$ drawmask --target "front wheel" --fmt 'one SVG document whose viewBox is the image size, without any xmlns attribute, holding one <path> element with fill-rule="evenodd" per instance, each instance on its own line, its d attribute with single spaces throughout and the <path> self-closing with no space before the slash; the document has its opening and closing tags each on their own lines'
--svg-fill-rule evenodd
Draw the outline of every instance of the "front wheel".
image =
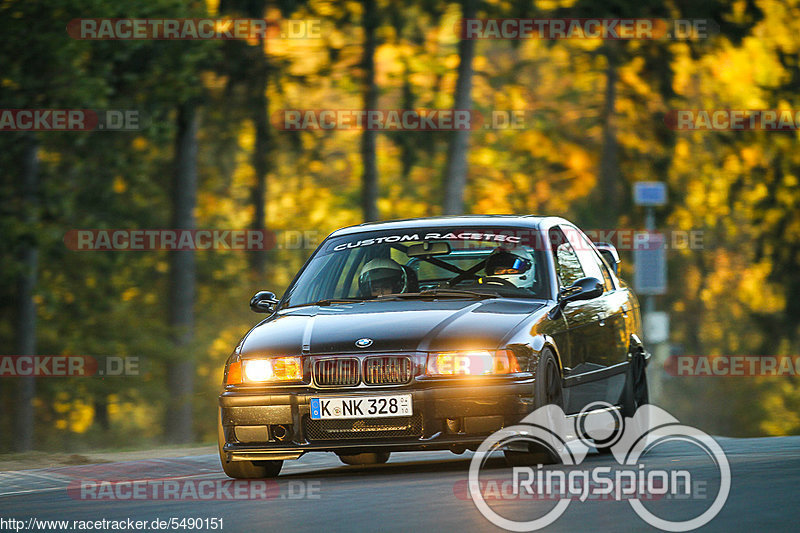
<svg viewBox="0 0 800 533">
<path fill-rule="evenodd" d="M 544 348 L 541 353 L 536 370 L 534 397 L 534 408 L 538 409 L 543 406 L 553 404 L 563 409 L 563 392 L 561 374 L 555 356 L 549 348 Z M 527 451 L 513 450 L 504 450 L 504 455 L 506 462 L 509 466 L 525 466 L 543 464 L 554 464 L 559 463 L 560 459 L 552 450 L 530 443 Z"/>
<path fill-rule="evenodd" d="M 283 464 L 283 460 L 247 461 L 226 461 L 226 456 L 222 449 L 225 443 L 224 431 L 221 420 L 221 410 L 218 419 L 218 448 L 221 464 L 225 474 L 229 477 L 237 479 L 254 479 L 273 478 L 278 476 L 281 470 Z"/>
</svg>

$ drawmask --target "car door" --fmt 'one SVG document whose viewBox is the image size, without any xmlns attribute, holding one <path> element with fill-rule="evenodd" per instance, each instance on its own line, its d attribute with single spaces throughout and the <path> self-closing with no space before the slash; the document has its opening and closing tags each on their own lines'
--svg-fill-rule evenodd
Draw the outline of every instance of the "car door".
<svg viewBox="0 0 800 533">
<path fill-rule="evenodd" d="M 596 368 L 587 364 L 589 357 L 589 348 L 601 342 L 596 338 L 599 334 L 596 318 L 598 311 L 594 300 L 571 302 L 563 307 L 561 317 L 566 323 L 567 348 L 568 356 L 561 359 L 564 366 L 565 406 L 567 412 L 578 412 L 592 394 L 586 394 L 583 390 L 581 375 Z M 559 289 L 571 286 L 575 281 L 586 276 L 577 254 L 561 227 L 557 226 L 549 230 L 548 236 L 554 259 Z"/>
<path fill-rule="evenodd" d="M 626 321 L 628 298 L 627 292 L 617 287 L 599 253 L 585 235 L 575 227 L 567 226 L 564 231 L 574 248 L 583 270 L 587 276 L 594 277 L 604 283 L 604 292 L 600 297 L 587 301 L 587 311 L 593 313 L 592 334 L 585 339 L 585 370 L 589 373 L 581 379 L 586 382 L 596 382 L 596 386 L 586 387 L 593 389 L 594 401 L 601 400 L 616 404 L 623 384 L 621 377 L 624 372 L 628 349 Z"/>
</svg>

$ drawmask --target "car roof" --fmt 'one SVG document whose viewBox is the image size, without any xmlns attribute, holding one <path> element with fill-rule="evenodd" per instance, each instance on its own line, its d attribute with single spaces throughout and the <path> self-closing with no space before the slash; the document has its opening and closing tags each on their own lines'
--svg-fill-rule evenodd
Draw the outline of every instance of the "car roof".
<svg viewBox="0 0 800 533">
<path fill-rule="evenodd" d="M 466 227 L 492 227 L 513 225 L 538 229 L 543 221 L 560 220 L 555 217 L 546 217 L 531 215 L 466 215 L 464 216 L 446 216 L 404 219 L 376 222 L 372 222 L 346 227 L 335 231 L 330 236 L 340 236 L 360 233 L 370 231 L 395 230 L 404 230 L 418 228 L 446 228 L 455 226 Z"/>
</svg>

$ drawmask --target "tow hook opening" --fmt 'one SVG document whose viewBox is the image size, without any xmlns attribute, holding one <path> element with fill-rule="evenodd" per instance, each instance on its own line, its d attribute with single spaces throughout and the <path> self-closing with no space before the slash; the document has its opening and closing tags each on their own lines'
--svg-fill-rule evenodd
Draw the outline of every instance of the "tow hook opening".
<svg viewBox="0 0 800 533">
<path fill-rule="evenodd" d="M 290 432 L 288 426 L 282 425 L 273 425 L 270 427 L 271 433 L 275 439 L 279 442 L 286 442 L 289 438 Z"/>
</svg>

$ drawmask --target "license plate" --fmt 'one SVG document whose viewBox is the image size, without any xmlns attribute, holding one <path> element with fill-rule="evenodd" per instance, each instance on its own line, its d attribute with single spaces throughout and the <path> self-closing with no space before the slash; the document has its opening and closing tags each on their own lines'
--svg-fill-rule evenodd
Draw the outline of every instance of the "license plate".
<svg viewBox="0 0 800 533">
<path fill-rule="evenodd" d="M 367 418 L 395 417 L 412 416 L 412 395 L 408 394 L 401 395 L 364 396 L 354 397 L 326 398 L 311 398 L 311 419 L 344 419 Z"/>
</svg>

